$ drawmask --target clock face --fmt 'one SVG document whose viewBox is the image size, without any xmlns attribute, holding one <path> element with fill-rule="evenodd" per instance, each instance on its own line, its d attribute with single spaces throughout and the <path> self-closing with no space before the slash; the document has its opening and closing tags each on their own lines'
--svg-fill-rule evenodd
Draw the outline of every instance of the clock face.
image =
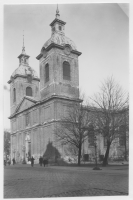
<svg viewBox="0 0 133 200">
<path fill-rule="evenodd" d="M 71 50 L 70 51 L 70 47 L 66 46 L 65 49 L 65 54 L 69 55 Z"/>
</svg>

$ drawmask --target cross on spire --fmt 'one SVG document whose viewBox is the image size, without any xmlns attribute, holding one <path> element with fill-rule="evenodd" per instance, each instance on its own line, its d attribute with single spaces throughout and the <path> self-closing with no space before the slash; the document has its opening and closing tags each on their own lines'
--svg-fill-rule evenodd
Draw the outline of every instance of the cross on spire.
<svg viewBox="0 0 133 200">
<path fill-rule="evenodd" d="M 24 41 L 24 29 L 23 31 L 23 43 L 22 50 L 22 54 L 26 54 L 25 50 Z"/>
<path fill-rule="evenodd" d="M 56 14 L 56 18 L 59 19 L 60 19 L 59 9 L 58 8 L 58 3 L 57 5 Z"/>
</svg>

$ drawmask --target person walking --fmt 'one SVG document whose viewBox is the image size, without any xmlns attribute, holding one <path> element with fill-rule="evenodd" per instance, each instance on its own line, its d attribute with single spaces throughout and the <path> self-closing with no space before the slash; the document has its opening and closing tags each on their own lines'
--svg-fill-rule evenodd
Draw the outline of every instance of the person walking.
<svg viewBox="0 0 133 200">
<path fill-rule="evenodd" d="M 43 160 L 42 156 L 40 156 L 39 161 L 40 166 L 42 166 Z"/>
<path fill-rule="evenodd" d="M 35 160 L 32 155 L 31 160 L 31 165 L 33 168 L 34 164 L 34 160 Z"/>
<path fill-rule="evenodd" d="M 13 161 L 13 165 L 15 165 L 15 158 L 13 158 L 12 161 Z"/>
<path fill-rule="evenodd" d="M 4 166 L 6 166 L 6 160 L 4 158 Z"/>
</svg>

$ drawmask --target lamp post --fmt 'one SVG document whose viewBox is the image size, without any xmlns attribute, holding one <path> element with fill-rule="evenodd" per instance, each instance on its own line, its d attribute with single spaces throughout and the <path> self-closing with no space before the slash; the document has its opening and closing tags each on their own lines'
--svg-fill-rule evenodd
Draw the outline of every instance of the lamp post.
<svg viewBox="0 0 133 200">
<path fill-rule="evenodd" d="M 97 165 L 97 141 L 96 132 L 94 132 L 94 139 L 95 153 L 95 168 L 94 166 L 93 170 L 101 170 Z"/>
<path fill-rule="evenodd" d="M 25 155 L 25 146 L 23 145 L 22 149 L 24 157 L 23 158 L 22 164 L 26 164 Z"/>
</svg>

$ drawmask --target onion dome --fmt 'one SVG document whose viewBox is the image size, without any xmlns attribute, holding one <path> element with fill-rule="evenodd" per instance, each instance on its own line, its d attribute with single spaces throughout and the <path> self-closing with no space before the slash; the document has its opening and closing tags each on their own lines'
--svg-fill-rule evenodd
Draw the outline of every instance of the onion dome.
<svg viewBox="0 0 133 200">
<path fill-rule="evenodd" d="M 19 75 L 23 76 L 32 75 L 33 78 L 38 78 L 38 76 L 35 70 L 29 66 L 21 65 L 12 73 L 11 77 L 14 78 L 15 78 L 15 76 Z"/>
<path fill-rule="evenodd" d="M 76 50 L 76 46 L 72 40 L 67 37 L 63 34 L 59 34 L 58 32 L 54 32 L 54 34 L 52 34 L 51 38 L 42 46 L 45 48 L 46 48 L 51 44 L 53 43 L 56 44 L 63 46 L 65 46 L 67 44 L 71 46 L 72 50 Z"/>
</svg>

